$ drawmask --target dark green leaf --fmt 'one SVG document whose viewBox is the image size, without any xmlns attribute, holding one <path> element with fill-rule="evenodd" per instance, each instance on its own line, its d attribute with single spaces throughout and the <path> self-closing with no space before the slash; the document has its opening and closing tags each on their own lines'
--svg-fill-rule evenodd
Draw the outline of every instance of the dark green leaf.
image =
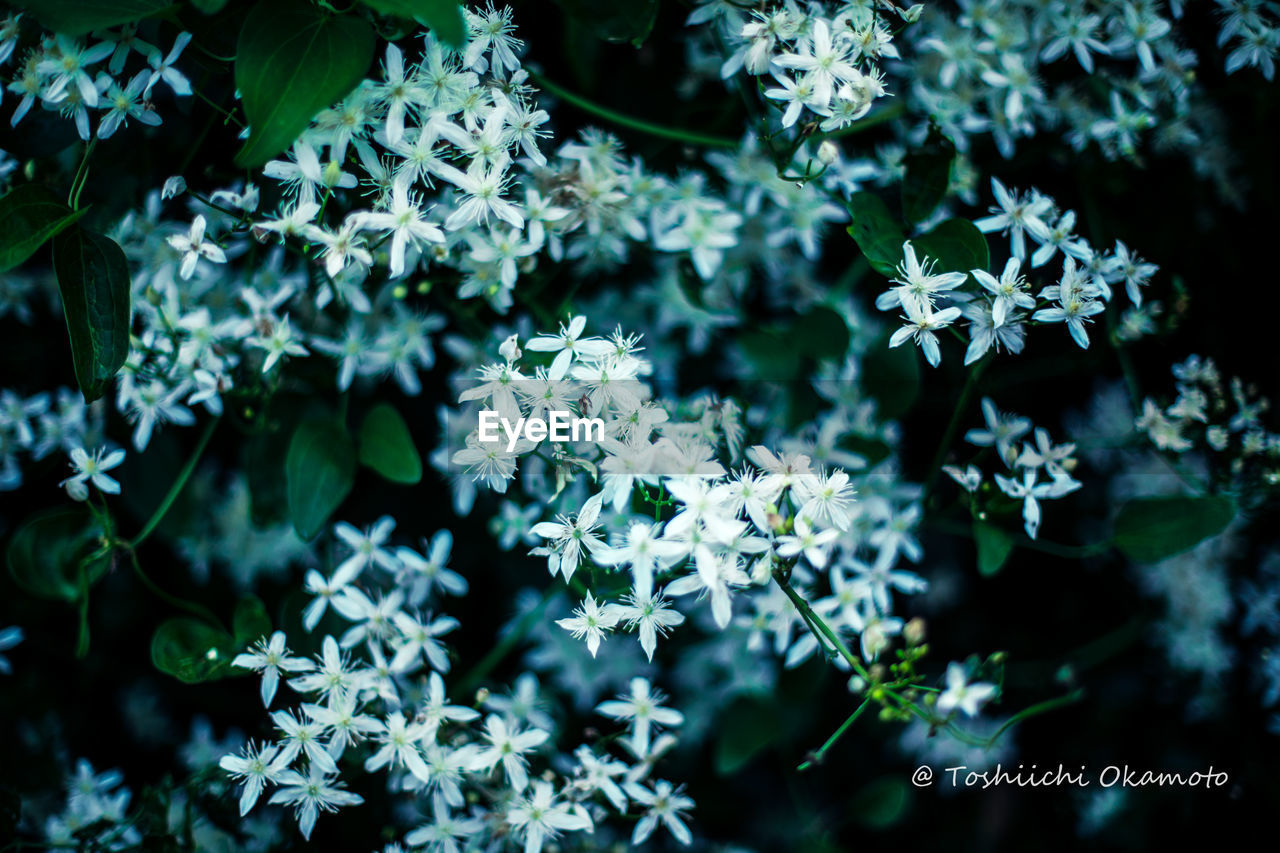
<svg viewBox="0 0 1280 853">
<path fill-rule="evenodd" d="M 192 5 L 205 14 L 210 15 L 215 14 L 223 9 L 227 4 L 228 0 L 191 0 Z"/>
<path fill-rule="evenodd" d="M 892 348 L 888 346 L 890 333 L 886 332 L 877 339 L 863 357 L 861 365 L 862 386 L 866 393 L 878 401 L 878 415 L 884 419 L 895 419 L 906 413 L 915 402 L 919 393 L 920 377 L 919 359 L 907 347 Z"/>
<path fill-rule="evenodd" d="M 853 797 L 852 810 L 858 821 L 868 828 L 880 830 L 889 828 L 901 821 L 909 809 L 911 797 L 909 788 L 902 779 L 895 777 L 884 777 L 862 787 Z"/>
<path fill-rule="evenodd" d="M 45 27 L 56 32 L 70 36 L 82 35 L 92 31 L 142 19 L 175 5 L 167 0 L 17 0 L 16 5 L 27 10 Z"/>
<path fill-rule="evenodd" d="M 989 262 L 989 249 L 984 235 L 967 219 L 953 218 L 944 221 L 927 233 L 911 239 L 918 258 L 922 260 L 926 256 L 936 261 L 935 272 L 968 272 L 975 269 L 987 269 Z"/>
<path fill-rule="evenodd" d="M 108 554 L 86 562 L 100 547 L 101 529 L 88 513 L 79 509 L 59 508 L 39 514 L 27 520 L 13 535 L 7 551 L 8 568 L 17 585 L 31 595 L 52 600 L 74 601 L 80 596 L 80 563 L 85 562 L 85 583 L 91 585 L 109 569 L 112 560 Z"/>
<path fill-rule="evenodd" d="M 896 271 L 903 258 L 903 244 L 906 239 L 901 228 L 881 199 L 870 192 L 860 192 L 853 195 L 848 205 L 852 220 L 848 230 L 873 268 L 882 275 L 891 278 L 897 275 Z"/>
<path fill-rule="evenodd" d="M 323 528 L 328 519 L 350 492 L 354 481 L 356 459 L 351 439 L 342 424 L 329 420 L 309 420 L 300 424 L 291 439 L 285 463 L 287 501 L 291 520 L 298 534 L 305 540 L 310 540 Z"/>
<path fill-rule="evenodd" d="M 1134 499 L 1122 507 L 1116 519 L 1113 544 L 1134 562 L 1153 563 L 1186 551 L 1206 539 L 1221 533 L 1234 518 L 1237 510 L 1234 500 L 1222 496 L 1160 497 Z"/>
<path fill-rule="evenodd" d="M 66 203 L 45 187 L 37 184 L 25 184 L 16 188 L 0 199 L 0 274 L 20 265 L 47 241 L 72 224 L 84 214 L 86 210 L 72 211 Z"/>
<path fill-rule="evenodd" d="M 77 226 L 57 236 L 53 244 L 54 267 L 61 295 L 69 334 L 76 377 L 86 401 L 91 402 L 104 395 L 107 385 L 126 360 L 130 346 L 130 278 L 126 258 L 120 247 L 110 239 Z"/>
<path fill-rule="evenodd" d="M 394 407 L 384 403 L 373 408 L 366 416 L 362 424 L 359 436 L 359 462 L 392 482 L 407 484 L 417 484 L 422 478 L 422 462 L 406 424 Z"/>
<path fill-rule="evenodd" d="M 611 0 L 604 2 L 597 0 L 556 0 L 568 15 L 575 19 L 598 38 L 612 42 L 629 42 L 638 47 L 649 35 L 656 19 L 659 4 L 657 0 Z"/>
<path fill-rule="evenodd" d="M 802 353 L 817 359 L 842 360 L 847 353 L 850 337 L 847 323 L 841 314 L 830 308 L 823 306 L 818 306 L 796 319 L 793 328 L 792 338 L 797 349 Z"/>
<path fill-rule="evenodd" d="M 459 50 L 466 45 L 467 30 L 461 4 L 455 0 L 360 0 L 367 6 L 383 14 L 414 19 L 428 26 L 441 43 Z"/>
<path fill-rule="evenodd" d="M 256 596 L 250 595 L 240 599 L 236 606 L 233 617 L 233 629 L 236 648 L 242 648 L 272 633 L 272 624 L 263 602 Z"/>
<path fill-rule="evenodd" d="M 317 113 L 342 99 L 360 83 L 373 60 L 374 32 L 366 21 L 355 15 L 333 15 L 303 0 L 262 0 L 247 16 L 239 37 L 235 67 L 235 84 L 240 91 L 251 130 L 250 137 L 235 159 L 241 167 L 258 166 L 288 148 Z"/>
<path fill-rule="evenodd" d="M 187 617 L 175 617 L 167 620 L 160 625 L 152 637 L 151 652 L 152 663 L 158 669 L 186 683 L 196 683 L 221 678 L 231 674 L 231 663 L 235 654 L 235 646 L 232 637 L 224 631 L 199 620 Z"/>
<path fill-rule="evenodd" d="M 772 704 L 761 700 L 748 698 L 738 700 L 726 712 L 715 747 L 714 763 L 716 772 L 720 775 L 730 775 L 742 768 L 763 750 L 776 741 L 782 732 L 779 723 L 778 709 Z"/>
<path fill-rule="evenodd" d="M 1001 569 L 1014 546 L 1014 540 L 1005 530 L 987 522 L 975 519 L 973 523 L 973 533 L 977 548 L 978 569 L 982 576 L 992 576 Z"/>
<path fill-rule="evenodd" d="M 908 153 L 903 160 L 905 172 L 901 190 L 903 211 L 908 222 L 914 223 L 926 219 L 943 199 L 949 186 L 951 167 L 955 152 L 954 145 L 934 127 L 930 133 L 923 146 Z"/>
</svg>

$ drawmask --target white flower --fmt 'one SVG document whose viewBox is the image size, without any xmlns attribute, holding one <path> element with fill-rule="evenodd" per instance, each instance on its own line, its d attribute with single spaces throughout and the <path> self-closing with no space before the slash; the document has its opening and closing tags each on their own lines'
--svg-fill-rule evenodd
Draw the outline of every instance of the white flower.
<svg viewBox="0 0 1280 853">
<path fill-rule="evenodd" d="M 492 714 L 486 721 L 485 739 L 489 742 L 489 746 L 482 748 L 473 758 L 470 766 L 472 770 L 489 770 L 500 762 L 513 789 L 518 792 L 524 790 L 528 783 L 525 754 L 545 742 L 549 736 L 548 732 L 537 729 L 522 732 L 517 728 L 509 730 L 502 718 Z"/>
<path fill-rule="evenodd" d="M 593 824 L 584 807 L 576 803 L 555 802 L 553 789 L 549 782 L 539 781 L 534 784 L 532 795 L 512 806 L 506 814 L 507 823 L 524 833 L 525 838 L 524 853 L 537 853 L 541 851 L 545 842 L 556 837 L 560 831 L 592 831 Z"/>
<path fill-rule="evenodd" d="M 889 343 L 890 349 L 898 346 L 913 338 L 921 347 L 929 364 L 936 367 L 940 364 L 941 355 L 935 332 L 951 324 L 961 313 L 960 309 L 954 306 L 935 313 L 927 303 L 922 306 L 913 299 L 903 301 L 907 323 L 893 334 Z"/>
<path fill-rule="evenodd" d="M 179 274 L 183 280 L 189 279 L 195 271 L 198 261 L 203 258 L 215 263 L 226 263 L 227 259 L 223 250 L 215 244 L 204 239 L 206 225 L 206 221 L 203 215 L 197 215 L 186 234 L 172 235 L 167 238 L 168 244 L 183 255 Z"/>
<path fill-rule="evenodd" d="M 250 652 L 241 653 L 233 661 L 234 666 L 262 672 L 261 695 L 264 707 L 269 707 L 275 694 L 281 670 L 288 672 L 305 672 L 314 668 L 313 663 L 305 658 L 291 657 L 286 645 L 286 637 L 283 631 L 275 631 L 269 640 L 261 638 Z"/>
<path fill-rule="evenodd" d="M 299 826 L 304 838 L 309 840 L 320 810 L 333 812 L 342 806 L 351 806 L 363 803 L 363 798 L 340 788 L 341 783 L 318 764 L 312 762 L 307 778 L 294 771 L 284 771 L 279 781 L 284 786 L 271 796 L 269 803 L 293 805 L 299 822 Z"/>
<path fill-rule="evenodd" d="M 982 682 L 968 684 L 963 665 L 953 662 L 948 665 L 946 672 L 947 689 L 939 695 L 936 707 L 939 713 L 945 716 L 950 714 L 957 708 L 970 717 L 975 716 L 982 705 L 995 696 L 997 689 L 994 685 Z"/>
<path fill-rule="evenodd" d="M 636 677 L 630 681 L 630 695 L 621 696 L 616 700 L 603 701 L 596 707 L 597 712 L 615 719 L 628 721 L 633 733 L 632 742 L 633 750 L 638 757 L 647 756 L 649 749 L 651 728 L 658 725 L 677 726 L 684 722 L 684 716 L 675 709 L 662 707 L 665 698 L 661 692 L 652 690 L 648 678 Z"/>
<path fill-rule="evenodd" d="M 75 500 L 86 500 L 88 493 L 86 482 L 90 482 L 105 494 L 119 494 L 121 490 L 120 483 L 105 473 L 121 464 L 126 456 L 124 449 L 117 449 L 106 453 L 106 447 L 96 449 L 91 457 L 82 447 L 75 447 L 70 450 L 71 466 L 77 472 L 59 483 Z"/>
<path fill-rule="evenodd" d="M 225 755 L 218 761 L 221 768 L 234 776 L 241 778 L 244 786 L 239 802 L 241 816 L 247 814 L 259 798 L 266 784 L 277 784 L 284 780 L 288 769 L 288 761 L 284 760 L 277 747 L 264 744 L 259 746 L 250 741 L 244 748 L 241 755 Z"/>
<path fill-rule="evenodd" d="M 630 842 L 634 846 L 645 843 L 660 821 L 676 840 L 686 846 L 692 844 L 692 835 L 683 820 L 682 812 L 694 807 L 694 802 L 665 780 L 655 780 L 651 790 L 636 782 L 626 783 L 625 790 L 639 805 L 646 806 L 646 813 L 635 826 Z"/>
<path fill-rule="evenodd" d="M 595 657 L 606 632 L 613 629 L 619 621 L 619 615 L 615 606 L 610 603 L 601 608 L 589 590 L 581 605 L 575 609 L 572 617 L 558 620 L 556 624 L 571 632 L 575 639 L 581 639 L 585 636 L 589 652 Z"/>
</svg>

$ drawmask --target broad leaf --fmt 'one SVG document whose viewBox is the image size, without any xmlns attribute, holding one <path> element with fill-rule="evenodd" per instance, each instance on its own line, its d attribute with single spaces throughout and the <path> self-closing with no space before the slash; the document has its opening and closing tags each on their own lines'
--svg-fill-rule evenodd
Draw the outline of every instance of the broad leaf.
<svg viewBox="0 0 1280 853">
<path fill-rule="evenodd" d="M 918 257 L 927 256 L 936 261 L 935 272 L 968 272 L 975 269 L 987 269 L 989 262 L 989 249 L 985 237 L 971 221 L 959 218 L 953 218 L 944 221 L 927 233 L 912 239 L 912 243 Z"/>
<path fill-rule="evenodd" d="M 1014 540 L 1005 530 L 987 522 L 975 519 L 973 523 L 973 532 L 977 550 L 978 570 L 982 576 L 992 576 L 1002 568 L 1014 546 Z"/>
<path fill-rule="evenodd" d="M 17 0 L 16 5 L 27 10 L 45 27 L 55 32 L 70 36 L 78 36 L 97 30 L 139 20 L 176 5 L 168 0 Z"/>
<path fill-rule="evenodd" d="M 202 12 L 208 15 L 215 14 L 223 9 L 227 4 L 228 0 L 190 0 L 193 6 Z"/>
<path fill-rule="evenodd" d="M 903 244 L 906 239 L 901 228 L 881 199 L 869 192 L 860 192 L 853 195 L 848 206 L 853 221 L 848 230 L 871 265 L 877 272 L 891 279 L 897 275 L 897 268 L 903 257 Z"/>
<path fill-rule="evenodd" d="M 356 457 L 350 436 L 341 424 L 331 420 L 308 420 L 299 425 L 292 436 L 285 462 L 286 488 L 289 516 L 300 537 L 309 540 L 319 533 L 329 518 L 350 492 L 354 482 Z"/>
<path fill-rule="evenodd" d="M 406 424 L 394 407 L 384 403 L 373 408 L 366 416 L 362 424 L 359 436 L 359 462 L 392 482 L 407 484 L 417 484 L 422 478 L 422 462 Z"/>
<path fill-rule="evenodd" d="M 263 602 L 256 596 L 250 595 L 240 599 L 236 606 L 233 617 L 233 627 L 235 648 L 243 648 L 272 633 L 272 624 Z"/>
<path fill-rule="evenodd" d="M 949 186 L 951 167 L 955 152 L 954 145 L 933 127 L 923 146 L 908 153 L 903 160 L 905 172 L 901 190 L 904 215 L 908 222 L 915 223 L 928 218 L 944 197 Z"/>
<path fill-rule="evenodd" d="M 120 247 L 110 239 L 77 226 L 57 236 L 53 244 L 54 269 L 61 294 L 71 345 L 75 375 L 87 403 L 103 396 L 109 382 L 124 363 L 130 351 L 130 278 L 126 258 Z"/>
<path fill-rule="evenodd" d="M 461 4 L 456 0 L 360 0 L 367 6 L 383 14 L 415 19 L 428 26 L 440 42 L 457 50 L 465 46 L 467 39 L 467 30 Z"/>
<path fill-rule="evenodd" d="M 1206 539 L 1221 533 L 1234 518 L 1237 510 L 1234 500 L 1221 496 L 1159 497 L 1134 499 L 1122 507 L 1116 519 L 1113 544 L 1128 557 L 1137 563 L 1153 563 L 1186 551 Z"/>
<path fill-rule="evenodd" d="M 0 273 L 16 268 L 39 249 L 44 243 L 72 224 L 84 214 L 86 210 L 72 211 L 65 202 L 44 186 L 35 184 L 25 184 L 16 188 L 0 199 Z"/>
<path fill-rule="evenodd" d="M 41 598 L 71 602 L 78 598 L 81 584 L 80 567 L 84 562 L 84 582 L 90 586 L 109 569 L 111 558 L 107 554 L 89 560 L 100 548 L 101 529 L 87 513 L 79 509 L 60 508 L 39 514 L 29 519 L 14 533 L 7 551 L 8 568 L 17 585 L 30 594 Z"/>
<path fill-rule="evenodd" d="M 566 13 L 600 39 L 612 42 L 629 42 L 638 47 L 649 35 L 656 19 L 659 4 L 657 0 L 611 0 L 604 2 L 597 0 L 556 0 Z"/>
<path fill-rule="evenodd" d="M 224 631 L 194 618 L 178 617 L 164 621 L 152 636 L 151 655 L 153 665 L 158 669 L 186 683 L 196 683 L 225 677 L 232 674 L 231 662 L 235 655 L 235 646 L 232 637 Z"/>
<path fill-rule="evenodd" d="M 368 23 L 356 15 L 333 15 L 303 0 L 262 0 L 246 18 L 238 40 L 235 79 L 251 129 L 250 137 L 235 158 L 240 167 L 258 166 L 288 148 L 317 113 L 342 99 L 360 83 L 373 60 L 374 34 Z"/>
</svg>

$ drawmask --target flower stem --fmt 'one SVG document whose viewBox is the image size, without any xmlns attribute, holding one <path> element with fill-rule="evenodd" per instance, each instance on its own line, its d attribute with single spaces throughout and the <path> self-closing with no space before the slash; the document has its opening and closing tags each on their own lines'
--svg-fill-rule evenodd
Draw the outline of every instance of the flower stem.
<svg viewBox="0 0 1280 853">
<path fill-rule="evenodd" d="M 808 759 L 798 766 L 797 770 L 802 772 L 814 765 L 822 763 L 828 751 L 862 714 L 872 700 L 868 696 L 857 708 L 827 740 L 819 749 L 812 753 Z"/>
<path fill-rule="evenodd" d="M 737 148 L 739 140 L 708 135 L 685 129 L 659 125 L 626 115 L 591 101 L 564 88 L 536 72 L 530 71 L 529 76 L 540 88 L 583 111 L 620 126 L 656 137 L 675 140 L 695 145 L 726 148 Z"/>
<path fill-rule="evenodd" d="M 221 417 L 215 417 L 207 423 L 192 453 L 173 484 L 159 506 L 148 520 L 139 534 L 125 544 L 131 551 L 147 539 L 163 519 L 185 486 L 199 461 Z"/>
</svg>

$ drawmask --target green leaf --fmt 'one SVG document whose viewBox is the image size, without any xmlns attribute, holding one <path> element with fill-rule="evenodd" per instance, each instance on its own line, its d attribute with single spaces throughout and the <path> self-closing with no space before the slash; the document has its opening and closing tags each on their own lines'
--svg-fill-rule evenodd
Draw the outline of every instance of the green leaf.
<svg viewBox="0 0 1280 853">
<path fill-rule="evenodd" d="M 878 402 L 878 413 L 881 418 L 889 420 L 898 418 L 907 412 L 919 396 L 920 376 L 919 360 L 913 352 L 903 347 L 889 348 L 890 332 L 886 332 L 875 341 L 862 359 L 861 366 L 862 387 L 866 393 Z"/>
<path fill-rule="evenodd" d="M 76 378 L 87 403 L 104 395 L 107 385 L 126 360 L 130 347 L 130 278 L 126 258 L 120 247 L 110 239 L 78 226 L 57 236 L 53 244 L 54 269 L 61 294 L 69 334 Z"/>
<path fill-rule="evenodd" d="M 984 521 L 975 519 L 973 523 L 973 533 L 977 548 L 978 570 L 982 576 L 993 576 L 1002 568 L 1014 546 L 1014 539 L 1002 528 Z"/>
<path fill-rule="evenodd" d="M 225 631 L 193 618 L 177 617 L 164 621 L 153 634 L 151 645 L 152 664 L 159 670 L 175 677 L 185 683 L 196 683 L 221 678 L 232 674 L 231 663 L 236 652 L 233 638 Z"/>
<path fill-rule="evenodd" d="M 908 153 L 903 160 L 905 172 L 901 190 L 903 211 L 908 222 L 914 223 L 928 218 L 945 196 L 950 183 L 950 172 L 955 153 L 955 146 L 934 127 L 930 132 L 923 146 Z"/>
<path fill-rule="evenodd" d="M 211 15 L 218 13 L 227 5 L 228 0 L 190 0 L 191 4 L 204 14 Z"/>
<path fill-rule="evenodd" d="M 429 27 L 439 41 L 447 46 L 457 49 L 463 48 L 467 40 L 467 30 L 461 4 L 455 0 L 360 0 L 367 6 L 383 14 L 415 19 Z"/>
<path fill-rule="evenodd" d="M 272 634 L 272 624 L 263 602 L 257 596 L 249 595 L 240 599 L 236 606 L 233 617 L 233 628 L 235 647 L 242 648 Z"/>
<path fill-rule="evenodd" d="M 80 218 L 87 210 L 72 211 L 65 202 L 44 186 L 35 184 L 23 184 L 0 198 L 0 274 L 19 266 L 45 243 Z"/>
<path fill-rule="evenodd" d="M 568 16 L 575 19 L 598 38 L 611 42 L 630 42 L 638 48 L 649 35 L 656 19 L 659 4 L 658 0 L 609 0 L 605 3 L 598 0 L 556 0 Z"/>
<path fill-rule="evenodd" d="M 17 0 L 16 5 L 27 10 L 46 28 L 67 36 L 78 36 L 97 30 L 139 20 L 176 5 L 168 0 Z"/>
<path fill-rule="evenodd" d="M 288 148 L 317 113 L 342 99 L 360 83 L 373 60 L 374 34 L 368 23 L 356 15 L 332 15 L 303 0 L 263 0 L 247 15 L 238 40 L 235 79 L 251 129 L 249 138 L 234 160 L 242 167 L 256 167 Z"/>
<path fill-rule="evenodd" d="M 729 775 L 738 771 L 779 738 L 782 732 L 779 722 L 778 710 L 772 703 L 752 698 L 736 700 L 725 715 L 715 747 L 714 764 L 717 775 Z"/>
<path fill-rule="evenodd" d="M 422 475 L 422 462 L 406 424 L 395 408 L 384 403 L 373 408 L 366 416 L 362 424 L 358 442 L 360 463 L 370 468 L 392 482 L 411 485 L 420 482 Z"/>
<path fill-rule="evenodd" d="M 29 594 L 42 598 L 70 602 L 78 600 L 80 592 L 80 564 L 100 548 L 102 528 L 82 509 L 59 508 L 38 514 L 27 520 L 13 535 L 7 551 L 8 568 L 17 585 Z M 111 555 L 103 555 L 85 565 L 85 580 L 90 586 L 111 567 Z"/>
<path fill-rule="evenodd" d="M 287 503 L 291 520 L 301 539 L 310 540 L 324 527 L 328 519 L 350 492 L 354 482 L 356 459 L 352 441 L 346 430 L 340 423 L 330 420 L 309 420 L 300 424 L 292 436 L 285 461 Z"/>
<path fill-rule="evenodd" d="M 926 256 L 937 261 L 935 272 L 968 272 L 975 269 L 986 270 L 989 264 L 989 249 L 985 237 L 971 221 L 959 218 L 953 218 L 944 221 L 927 233 L 911 240 L 918 257 Z"/>
<path fill-rule="evenodd" d="M 896 276 L 898 267 L 903 257 L 903 244 L 906 239 L 901 228 L 881 199 L 870 192 L 860 192 L 853 195 L 848 205 L 852 220 L 848 230 L 874 270 L 889 278 Z"/>
<path fill-rule="evenodd" d="M 1204 540 L 1222 532 L 1235 517 L 1237 508 L 1233 500 L 1223 496 L 1203 496 L 1199 497 L 1159 497 L 1133 499 L 1122 507 L 1116 519 L 1113 544 L 1134 562 L 1153 563 L 1189 550 Z"/>
</svg>

